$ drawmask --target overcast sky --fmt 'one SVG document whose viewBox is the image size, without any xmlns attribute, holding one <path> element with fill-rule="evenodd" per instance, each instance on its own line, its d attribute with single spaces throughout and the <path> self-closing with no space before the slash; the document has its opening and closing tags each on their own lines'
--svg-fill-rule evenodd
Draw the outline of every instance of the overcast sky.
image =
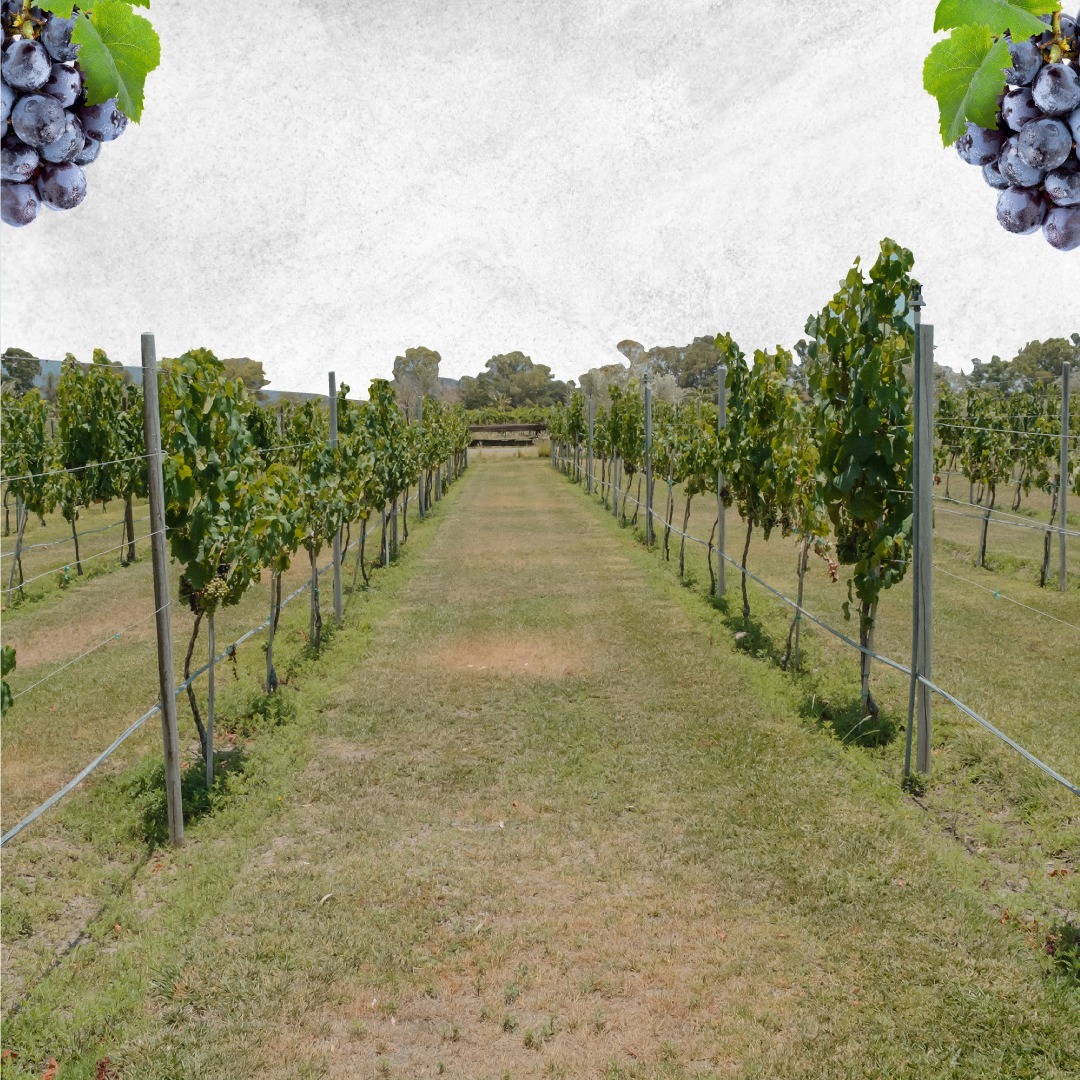
<svg viewBox="0 0 1080 1080">
<path fill-rule="evenodd" d="M 2 227 L 0 341 L 53 359 L 103 346 L 112 358 L 137 365 L 140 331 L 155 331 L 159 357 L 197 346 L 262 361 L 275 389 L 322 391 L 331 368 L 360 394 L 410 345 L 438 349 L 444 375 L 476 374 L 492 354 L 520 349 L 564 379 L 620 358 L 614 345 L 626 337 L 651 345 L 685 344 L 698 335 L 730 330 L 745 350 L 795 344 L 809 315 L 827 302 L 857 254 L 869 268 L 881 237 L 890 236 L 914 250 L 941 361 L 956 368 L 997 353 L 1009 359 L 1026 341 L 1080 331 L 1080 253 L 1057 253 L 1037 235 L 1015 238 L 996 225 L 993 193 L 938 137 L 936 105 L 921 89 L 922 61 L 932 42 L 932 3 L 902 0 L 883 6 L 811 0 L 544 0 L 387 0 L 340 3 L 333 17 L 308 16 L 294 0 L 209 4 L 154 0 L 150 16 L 162 40 L 162 66 L 148 79 L 144 117 L 88 169 L 88 200 L 72 213 L 47 212 L 24 230 Z"/>
</svg>

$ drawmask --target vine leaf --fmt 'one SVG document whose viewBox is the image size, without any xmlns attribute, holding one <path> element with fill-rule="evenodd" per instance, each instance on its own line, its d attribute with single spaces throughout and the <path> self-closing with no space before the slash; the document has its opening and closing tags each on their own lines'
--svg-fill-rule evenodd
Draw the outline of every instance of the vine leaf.
<svg viewBox="0 0 1080 1080">
<path fill-rule="evenodd" d="M 1016 41 L 1047 31 L 1047 25 L 1039 20 L 1038 16 L 1057 12 L 1061 6 L 1058 0 L 941 0 L 936 10 L 934 32 L 970 24 L 982 24 L 987 26 L 993 34 L 1000 35 L 1009 30 Z"/>
<path fill-rule="evenodd" d="M 1004 70 L 1012 64 L 1004 38 L 995 42 L 989 28 L 980 24 L 956 27 L 948 38 L 936 44 L 926 58 L 923 75 L 925 89 L 938 100 L 940 113 L 940 128 L 944 145 L 950 146 L 965 132 L 967 119 L 986 128 L 995 128 L 998 98 L 1005 88 Z"/>
<path fill-rule="evenodd" d="M 142 114 L 145 77 L 160 63 L 160 42 L 155 30 L 145 18 L 134 13 L 129 3 L 119 0 L 97 0 L 90 11 L 78 19 L 71 40 L 80 46 L 79 63 L 87 78 L 87 103 L 93 105 L 115 97 L 121 111 L 132 121 L 138 122 Z"/>
</svg>

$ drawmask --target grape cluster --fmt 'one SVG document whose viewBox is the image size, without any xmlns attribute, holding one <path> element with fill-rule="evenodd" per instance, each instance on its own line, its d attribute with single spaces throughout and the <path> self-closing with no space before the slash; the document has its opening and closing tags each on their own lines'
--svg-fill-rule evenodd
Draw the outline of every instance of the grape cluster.
<svg viewBox="0 0 1080 1080">
<path fill-rule="evenodd" d="M 87 105 L 83 73 L 78 63 L 79 46 L 71 40 L 78 14 L 77 8 L 67 20 L 32 6 L 28 0 L 0 0 L 3 32 L 2 55 L 2 182 L 0 189 L 0 216 L 5 224 L 21 227 L 35 220 L 42 205 L 54 210 L 68 210 L 82 203 L 87 189 L 85 167 L 97 159 L 102 143 L 118 138 L 129 122 L 113 98 L 101 104 Z"/>
<path fill-rule="evenodd" d="M 987 129 L 969 122 L 966 133 L 956 142 L 958 153 L 964 161 L 981 167 L 985 181 L 998 191 L 997 220 L 1008 232 L 1030 234 L 1041 228 L 1048 243 L 1062 251 L 1080 247 L 1080 43 L 1077 19 L 1060 14 L 1060 32 L 1049 31 L 1017 43 L 1006 37 L 1012 66 L 1004 71 L 1008 86 L 1000 100 L 996 129 Z M 1040 17 L 1049 24 L 1051 16 Z"/>
</svg>

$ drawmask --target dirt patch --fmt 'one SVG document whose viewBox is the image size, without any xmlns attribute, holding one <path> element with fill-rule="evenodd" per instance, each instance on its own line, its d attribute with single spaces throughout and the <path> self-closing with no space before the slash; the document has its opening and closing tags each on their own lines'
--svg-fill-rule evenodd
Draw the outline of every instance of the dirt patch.
<svg viewBox="0 0 1080 1080">
<path fill-rule="evenodd" d="M 88 613 L 75 620 L 19 636 L 17 644 L 19 668 L 24 671 L 40 664 L 60 664 L 102 642 L 106 642 L 99 651 L 104 653 L 115 644 L 154 640 L 155 634 L 155 623 L 152 617 L 146 617 L 144 621 L 124 632 L 122 636 L 110 639 L 109 634 L 147 614 L 145 598 L 127 605 L 109 603 L 99 608 L 97 619 Z"/>
<path fill-rule="evenodd" d="M 591 669 L 590 658 L 571 642 L 555 635 L 534 634 L 510 638 L 505 636 L 471 635 L 444 642 L 429 653 L 424 662 L 436 665 L 448 670 L 476 674 L 487 673 L 510 674 L 539 679 L 556 679 L 586 675 Z"/>
</svg>

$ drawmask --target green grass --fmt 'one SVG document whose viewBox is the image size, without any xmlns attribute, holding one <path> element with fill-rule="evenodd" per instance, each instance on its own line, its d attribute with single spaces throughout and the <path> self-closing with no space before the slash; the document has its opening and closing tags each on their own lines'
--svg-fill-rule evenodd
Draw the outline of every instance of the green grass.
<svg viewBox="0 0 1080 1080">
<path fill-rule="evenodd" d="M 467 476 L 321 656 L 297 662 L 297 718 L 260 726 L 218 803 L 203 810 L 180 851 L 147 850 L 106 897 L 80 944 L 32 988 L 5 1026 L 4 1045 L 20 1052 L 4 1077 L 36 1077 L 54 1056 L 62 1079 L 92 1076 L 104 1057 L 126 1077 L 426 1076 L 785 1077 L 1069 1077 L 1080 1071 L 1080 991 L 1043 953 L 1045 927 L 1023 922 L 1025 902 L 1046 900 L 1034 878 L 1047 875 L 1042 849 L 1023 856 L 1031 892 L 1006 890 L 992 845 L 962 845 L 896 785 L 883 751 L 845 745 L 802 715 L 805 687 L 735 642 L 726 619 L 540 461 L 485 461 Z M 16 845 L 5 861 L 5 889 L 27 875 L 24 853 L 76 863 L 111 844 L 134 860 L 131 822 L 151 820 L 131 773 L 72 801 L 42 833 Z M 47 892 L 42 877 L 27 887 L 28 905 Z"/>
</svg>

